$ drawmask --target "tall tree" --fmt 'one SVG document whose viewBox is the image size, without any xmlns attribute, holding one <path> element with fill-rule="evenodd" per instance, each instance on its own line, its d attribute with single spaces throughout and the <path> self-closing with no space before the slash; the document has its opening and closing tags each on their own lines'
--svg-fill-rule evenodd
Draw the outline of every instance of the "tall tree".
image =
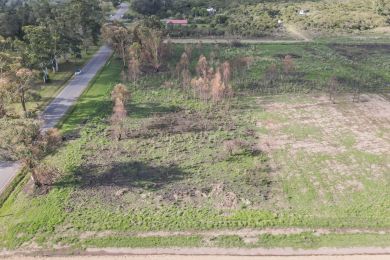
<svg viewBox="0 0 390 260">
<path fill-rule="evenodd" d="M 123 65 L 123 67 L 126 67 L 126 63 L 128 58 L 127 54 L 128 54 L 127 50 L 129 45 L 131 44 L 131 40 L 132 34 L 130 30 L 126 28 L 123 24 L 116 22 L 115 22 L 111 24 L 107 24 L 103 25 L 102 30 L 102 35 L 107 44 L 108 44 L 113 48 L 117 55 L 121 57 Z"/>
<path fill-rule="evenodd" d="M 40 186 L 46 183 L 42 176 L 42 172 L 36 170 L 39 165 L 39 161 L 43 159 L 47 154 L 53 152 L 56 148 L 61 143 L 62 139 L 57 129 L 50 129 L 44 132 L 40 131 L 40 122 L 33 119 L 14 119 L 4 118 L 0 120 L 0 155 L 9 159 L 20 161 L 31 173 L 31 178 L 36 186 Z"/>
<path fill-rule="evenodd" d="M 16 93 L 19 98 L 20 103 L 22 106 L 24 113 L 25 116 L 27 116 L 27 112 L 26 101 L 27 103 L 26 96 L 27 92 L 31 89 L 33 82 L 35 78 L 35 74 L 32 70 L 25 68 L 21 68 L 16 71 L 15 76 L 15 81 L 17 85 Z"/>
<path fill-rule="evenodd" d="M 154 68 L 155 72 L 159 72 L 161 65 L 161 61 L 164 53 L 163 42 L 163 32 L 159 30 L 154 29 L 145 27 L 138 27 L 135 32 L 137 38 L 139 39 L 141 47 L 143 60 L 150 64 Z"/>
<path fill-rule="evenodd" d="M 90 37 L 93 41 L 94 45 L 98 43 L 101 27 L 103 19 L 103 12 L 101 8 L 98 0 L 70 0 L 70 4 L 73 11 L 78 14 L 78 21 L 80 25 L 82 34 L 84 39 Z"/>
<path fill-rule="evenodd" d="M 42 71 L 43 75 L 43 82 L 46 83 L 48 79 L 48 71 L 47 69 L 50 65 L 52 61 L 53 51 L 53 39 L 51 34 L 49 30 L 45 27 L 40 25 L 41 26 L 27 26 L 23 28 L 25 34 L 24 38 L 25 42 L 19 45 L 23 53 L 24 58 L 27 63 L 26 65 L 30 67 L 37 67 Z"/>
</svg>

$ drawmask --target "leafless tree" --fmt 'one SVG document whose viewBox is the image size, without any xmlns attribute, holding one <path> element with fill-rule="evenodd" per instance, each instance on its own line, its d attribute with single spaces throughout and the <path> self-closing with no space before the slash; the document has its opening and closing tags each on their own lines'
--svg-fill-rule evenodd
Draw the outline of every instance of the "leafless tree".
<svg viewBox="0 0 390 260">
<path fill-rule="evenodd" d="M 163 39 L 163 35 L 161 31 L 155 29 L 147 28 L 139 28 L 137 34 L 140 39 L 141 44 L 141 48 L 143 60 L 150 64 L 154 68 L 155 72 L 159 72 L 161 65 L 162 59 L 164 52 Z"/>
<path fill-rule="evenodd" d="M 130 95 L 126 88 L 126 86 L 122 84 L 117 84 L 111 94 L 114 104 L 113 113 L 111 117 L 112 135 L 113 139 L 120 140 L 125 134 L 124 122 L 123 122 L 127 115 L 127 112 L 125 104 L 130 99 Z"/>
</svg>

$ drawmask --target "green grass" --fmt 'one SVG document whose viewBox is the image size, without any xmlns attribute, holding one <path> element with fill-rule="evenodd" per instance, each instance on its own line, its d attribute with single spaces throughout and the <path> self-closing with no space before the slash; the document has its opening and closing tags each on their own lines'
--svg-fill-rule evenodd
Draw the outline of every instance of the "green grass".
<svg viewBox="0 0 390 260">
<path fill-rule="evenodd" d="M 284 235 L 275 235 L 265 234 L 257 237 L 257 242 L 246 243 L 243 238 L 236 236 L 220 236 L 215 238 L 214 242 L 217 246 L 229 248 L 230 247 L 236 247 L 253 248 L 257 247 L 270 248 L 285 248 L 287 247 L 296 248 L 314 249 L 324 247 L 336 247 L 340 248 L 345 247 L 364 246 L 380 247 L 388 245 L 390 238 L 388 234 L 383 235 L 379 234 L 321 234 L 321 235 L 310 232 L 303 232 L 303 233 Z"/>
<path fill-rule="evenodd" d="M 157 237 L 120 237 L 98 238 L 94 238 L 88 239 L 83 242 L 83 246 L 96 247 L 122 247 L 145 248 L 149 248 L 158 247 L 162 248 L 175 247 L 198 247 L 202 245 L 202 237 L 198 236 L 182 236 L 162 237 Z"/>
<path fill-rule="evenodd" d="M 65 133 L 69 131 L 74 130 L 81 124 L 90 120 L 91 119 L 95 120 L 104 119 L 111 111 L 110 104 L 111 106 L 110 94 L 114 85 L 119 82 L 119 78 L 121 67 L 118 62 L 114 61 L 113 64 L 108 63 L 109 69 L 103 69 L 101 73 L 93 80 L 92 87 L 88 88 L 72 110 L 60 124 L 61 130 Z"/>
<path fill-rule="evenodd" d="M 164 69 L 158 74 L 143 76 L 137 85 L 128 84 L 132 101 L 127 105 L 128 115 L 123 125 L 128 129 L 127 138 L 117 142 L 111 139 L 109 119 L 112 109 L 110 94 L 113 86 L 119 81 L 121 66 L 117 59 L 113 59 L 102 70 L 62 124 L 61 131 L 75 137 L 44 161 L 58 168 L 64 175 L 48 194 L 32 197 L 24 192 L 21 184 L 0 209 L 0 247 L 17 248 L 35 242 L 46 248 L 60 243 L 65 245 L 107 247 L 115 246 L 132 247 L 212 246 L 273 247 L 285 246 L 298 247 L 389 245 L 388 235 L 369 234 L 334 234 L 318 236 L 312 233 L 284 236 L 261 235 L 257 242 L 247 244 L 242 237 L 218 237 L 209 241 L 202 236 L 176 237 L 129 237 L 122 235 L 79 239 L 89 232 L 138 232 L 167 230 L 182 231 L 277 227 L 344 228 L 390 228 L 389 180 L 386 176 L 389 154 L 359 150 L 359 138 L 343 129 L 296 122 L 297 116 L 326 118 L 331 108 L 324 106 L 313 112 L 308 104 L 316 101 L 315 95 L 283 93 L 288 88 L 280 87 L 281 94 L 266 96 L 255 86 L 237 85 L 241 89 L 229 104 L 214 105 L 200 101 L 179 88 L 160 87 L 167 81 L 173 81 Z M 291 53 L 302 56 L 295 60 L 297 70 L 306 81 L 298 81 L 294 77 L 281 80 L 281 87 L 290 84 L 307 89 L 336 72 L 351 78 L 370 66 L 377 70 L 378 82 L 382 85 L 388 75 L 384 68 L 388 55 L 384 52 L 376 64 L 369 59 L 352 71 L 349 60 L 327 45 L 262 45 L 237 48 L 207 45 L 201 50 L 194 49 L 191 69 L 200 53 L 209 54 L 211 50 L 217 51 L 223 59 L 238 56 L 254 55 L 258 58 L 248 72 L 235 79 L 239 82 L 251 77 L 258 81 L 263 78 L 264 69 L 272 62 L 280 60 L 276 55 Z M 260 142 L 286 136 L 292 140 L 319 142 L 328 141 L 337 148 L 334 153 L 298 149 L 288 146 L 268 152 L 257 149 Z M 171 66 L 176 63 L 183 46 L 178 47 L 169 61 Z M 226 147 L 226 141 L 236 141 L 237 145 L 231 154 Z M 334 109 L 346 112 L 349 107 L 335 105 Z M 289 109 L 292 105 L 297 112 Z"/>
</svg>

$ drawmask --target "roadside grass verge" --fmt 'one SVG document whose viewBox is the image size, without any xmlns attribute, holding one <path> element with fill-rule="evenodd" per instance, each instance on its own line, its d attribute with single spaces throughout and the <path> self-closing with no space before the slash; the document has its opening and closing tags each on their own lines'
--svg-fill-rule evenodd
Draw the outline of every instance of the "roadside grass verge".
<svg viewBox="0 0 390 260">
<path fill-rule="evenodd" d="M 111 247 L 132 248 L 158 248 L 181 247 L 193 248 L 194 247 L 210 247 L 233 248 L 273 248 L 316 249 L 326 247 L 336 248 L 359 247 L 365 246 L 376 247 L 386 247 L 390 238 L 390 234 L 374 234 L 370 233 L 356 234 L 316 234 L 312 232 L 304 232 L 304 233 L 285 235 L 280 235 L 264 234 L 259 236 L 249 237 L 243 237 L 236 235 L 219 235 L 208 237 L 195 235 L 189 236 L 171 236 L 163 237 L 159 236 L 143 237 L 134 237 L 130 236 L 124 237 L 111 237 L 93 238 L 76 241 L 84 248 L 90 247 L 103 248 Z"/>
<path fill-rule="evenodd" d="M 92 57 L 101 46 L 92 46 L 87 53 L 83 51 L 82 59 L 70 58 L 68 62 L 64 61 L 60 61 L 59 67 L 59 71 L 55 73 L 49 71 L 50 82 L 46 84 L 41 83 L 41 81 L 37 82 L 33 89 L 32 95 L 28 97 L 28 101 L 26 104 L 28 111 L 35 113 L 39 112 L 47 106 L 51 101 L 61 90 L 65 85 L 69 79 L 71 79 L 74 73 L 77 68 L 82 68 Z M 15 103 L 10 105 L 10 109 L 12 109 L 12 113 L 20 114 L 22 111 L 21 105 L 19 103 Z"/>
<path fill-rule="evenodd" d="M 114 59 L 110 59 L 108 62 L 89 84 L 89 86 L 74 106 L 70 110 L 68 113 L 61 121 L 58 125 L 62 132 L 65 133 L 74 130 L 84 122 L 84 124 L 91 119 L 103 119 L 108 115 L 111 110 L 110 106 L 111 102 L 110 97 L 110 93 L 114 85 L 119 82 L 119 76 L 121 68 L 120 64 Z"/>
</svg>

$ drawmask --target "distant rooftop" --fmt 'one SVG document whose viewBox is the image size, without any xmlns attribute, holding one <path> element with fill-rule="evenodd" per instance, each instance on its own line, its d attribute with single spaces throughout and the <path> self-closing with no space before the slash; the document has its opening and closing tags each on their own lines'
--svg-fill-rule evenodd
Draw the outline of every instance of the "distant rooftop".
<svg viewBox="0 0 390 260">
<path fill-rule="evenodd" d="M 184 19 L 183 20 L 173 19 L 169 19 L 165 22 L 168 24 L 175 24 L 184 25 L 188 24 L 188 20 Z"/>
</svg>

